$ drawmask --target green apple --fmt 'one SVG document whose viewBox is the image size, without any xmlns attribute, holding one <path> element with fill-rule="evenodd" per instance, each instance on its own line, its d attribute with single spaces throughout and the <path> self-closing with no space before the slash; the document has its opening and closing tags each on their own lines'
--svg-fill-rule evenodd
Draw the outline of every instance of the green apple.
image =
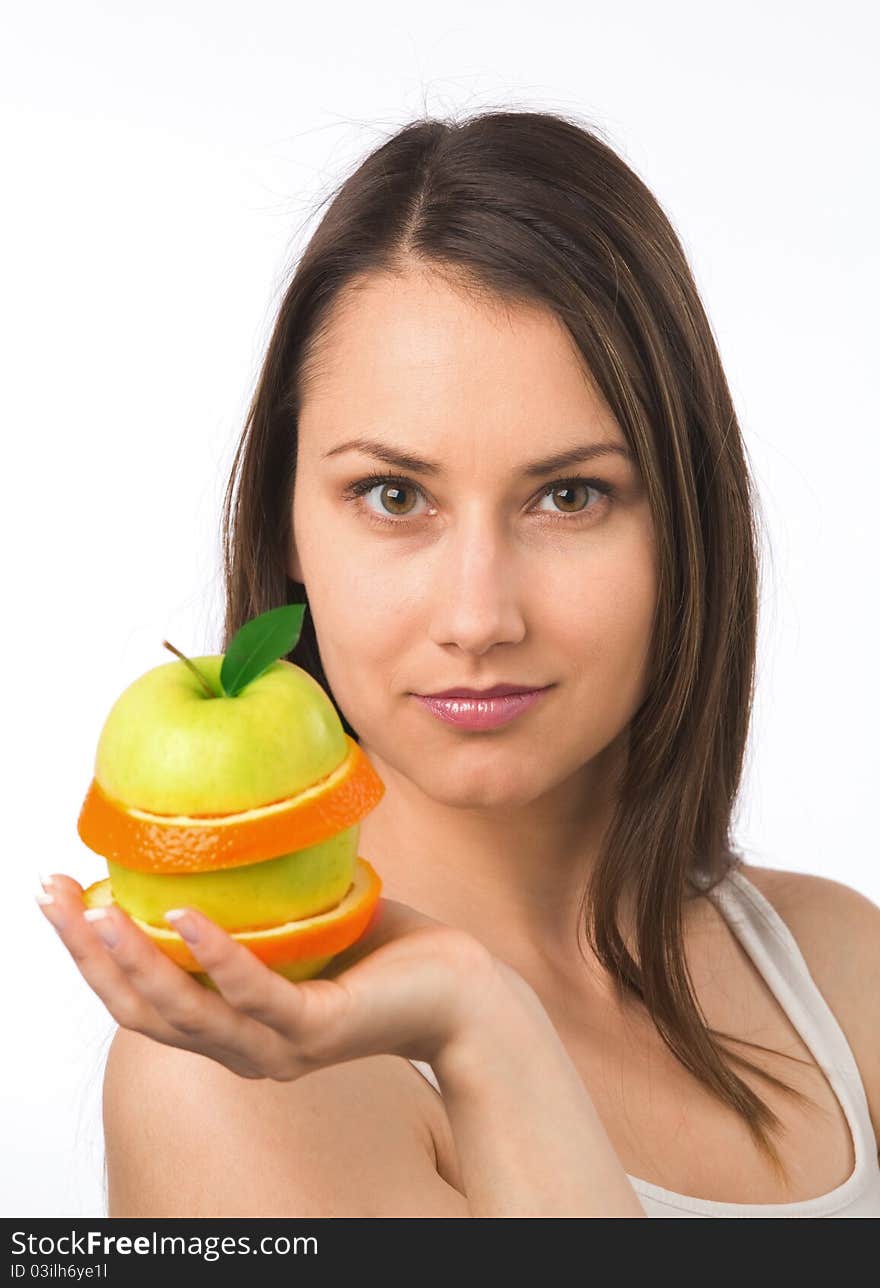
<svg viewBox="0 0 880 1288">
<path fill-rule="evenodd" d="M 191 905 L 229 930 L 259 929 L 315 915 L 336 906 L 346 894 L 354 877 L 360 826 L 356 825 L 314 845 L 270 860 L 215 871 L 180 875 L 134 871 L 108 859 L 108 870 L 114 899 L 128 911 L 147 923 L 167 928 L 163 915 L 169 908 Z"/>
<path fill-rule="evenodd" d="M 148 670 L 125 689 L 113 704 L 99 736 L 94 769 L 95 780 L 108 795 L 128 805 L 161 814 L 202 815 L 231 813 L 256 807 L 297 794 L 337 769 L 348 753 L 348 744 L 339 716 L 325 691 L 308 672 L 284 659 L 278 659 L 234 697 L 223 696 L 220 684 L 221 655 L 191 659 L 218 695 L 210 699 L 191 670 L 181 661 L 173 661 Z"/>
<path fill-rule="evenodd" d="M 147 811 L 168 815 L 213 815 L 249 810 L 299 793 L 336 770 L 350 750 L 339 716 L 325 691 L 308 672 L 281 658 L 230 698 L 219 685 L 223 654 L 191 659 L 217 696 L 209 697 L 195 672 L 182 661 L 167 662 L 144 673 L 121 694 L 112 707 L 99 736 L 94 771 L 96 782 L 112 799 Z M 176 875 L 135 871 L 108 860 L 113 897 L 123 908 L 153 925 L 163 925 L 167 909 L 189 903 L 229 929 L 253 929 L 307 917 L 334 907 L 346 894 L 354 875 L 360 827 L 355 825 L 317 844 L 260 862 L 207 872 Z"/>
</svg>

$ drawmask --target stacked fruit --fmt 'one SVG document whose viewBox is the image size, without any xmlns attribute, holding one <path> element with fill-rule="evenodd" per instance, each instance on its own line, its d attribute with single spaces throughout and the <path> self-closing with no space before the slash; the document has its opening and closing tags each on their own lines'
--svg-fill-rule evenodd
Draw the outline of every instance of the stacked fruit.
<svg viewBox="0 0 880 1288">
<path fill-rule="evenodd" d="M 157 666 L 136 679 L 115 701 L 100 733 L 92 778 L 76 826 L 82 841 L 107 860 L 109 877 L 91 884 L 83 893 L 86 908 L 117 903 L 160 950 L 206 985 L 214 986 L 183 939 L 163 919 L 167 910 L 190 904 L 215 921 L 271 968 L 292 980 L 310 979 L 365 932 L 381 893 L 381 880 L 368 861 L 357 855 L 360 821 L 382 798 L 384 785 L 359 745 L 346 734 L 333 704 L 314 677 L 285 658 L 299 638 L 305 605 L 286 605 L 249 620 L 236 634 L 224 655 L 187 658 L 166 641 L 162 641 L 180 660 Z"/>
</svg>

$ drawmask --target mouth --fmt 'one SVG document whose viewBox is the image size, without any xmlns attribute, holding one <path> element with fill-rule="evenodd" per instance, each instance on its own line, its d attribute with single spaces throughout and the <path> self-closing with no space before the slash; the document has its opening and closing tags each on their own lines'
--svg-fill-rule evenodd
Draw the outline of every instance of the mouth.
<svg viewBox="0 0 880 1288">
<path fill-rule="evenodd" d="M 433 716 L 448 724 L 475 731 L 492 729 L 510 722 L 536 705 L 554 685 L 549 685 L 539 689 L 518 690 L 495 696 L 445 696 L 412 694 L 419 704 Z"/>
</svg>

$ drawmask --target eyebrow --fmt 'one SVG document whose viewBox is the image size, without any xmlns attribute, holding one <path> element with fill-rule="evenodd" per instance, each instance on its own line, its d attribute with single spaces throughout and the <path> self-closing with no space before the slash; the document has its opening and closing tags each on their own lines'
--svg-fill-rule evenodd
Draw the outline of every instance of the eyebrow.
<svg viewBox="0 0 880 1288">
<path fill-rule="evenodd" d="M 361 437 L 345 441 L 324 453 L 324 459 L 349 451 L 358 451 L 410 472 L 436 476 L 444 473 L 440 463 L 428 460 L 379 441 Z M 627 446 L 613 442 L 601 442 L 580 445 L 533 462 L 523 467 L 522 474 L 528 477 L 538 477 L 580 462 L 588 461 L 606 455 L 620 455 L 632 463 L 633 455 Z"/>
</svg>

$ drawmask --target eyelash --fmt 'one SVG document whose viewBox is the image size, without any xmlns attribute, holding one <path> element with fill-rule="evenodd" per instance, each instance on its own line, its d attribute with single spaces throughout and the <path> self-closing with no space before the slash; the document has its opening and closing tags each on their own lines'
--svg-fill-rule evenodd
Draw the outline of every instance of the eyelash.
<svg viewBox="0 0 880 1288">
<path fill-rule="evenodd" d="M 424 493 L 420 486 L 408 478 L 377 473 L 367 474 L 349 486 L 344 493 L 345 500 L 362 502 L 363 496 L 379 484 L 396 484 L 412 488 L 424 498 Z M 617 490 L 613 485 L 602 480 L 580 476 L 574 476 L 557 480 L 547 485 L 539 496 L 539 500 L 561 487 L 582 484 L 599 492 L 611 502 L 616 498 Z M 366 509 L 368 520 L 385 527 L 404 525 L 412 520 L 407 517 L 381 516 L 374 511 Z M 592 511 L 598 507 L 594 506 L 586 510 L 558 515 L 560 521 L 572 523 L 592 515 Z M 551 522 L 557 522 L 556 518 L 549 516 Z M 605 508 L 600 504 L 599 509 Z"/>
</svg>

